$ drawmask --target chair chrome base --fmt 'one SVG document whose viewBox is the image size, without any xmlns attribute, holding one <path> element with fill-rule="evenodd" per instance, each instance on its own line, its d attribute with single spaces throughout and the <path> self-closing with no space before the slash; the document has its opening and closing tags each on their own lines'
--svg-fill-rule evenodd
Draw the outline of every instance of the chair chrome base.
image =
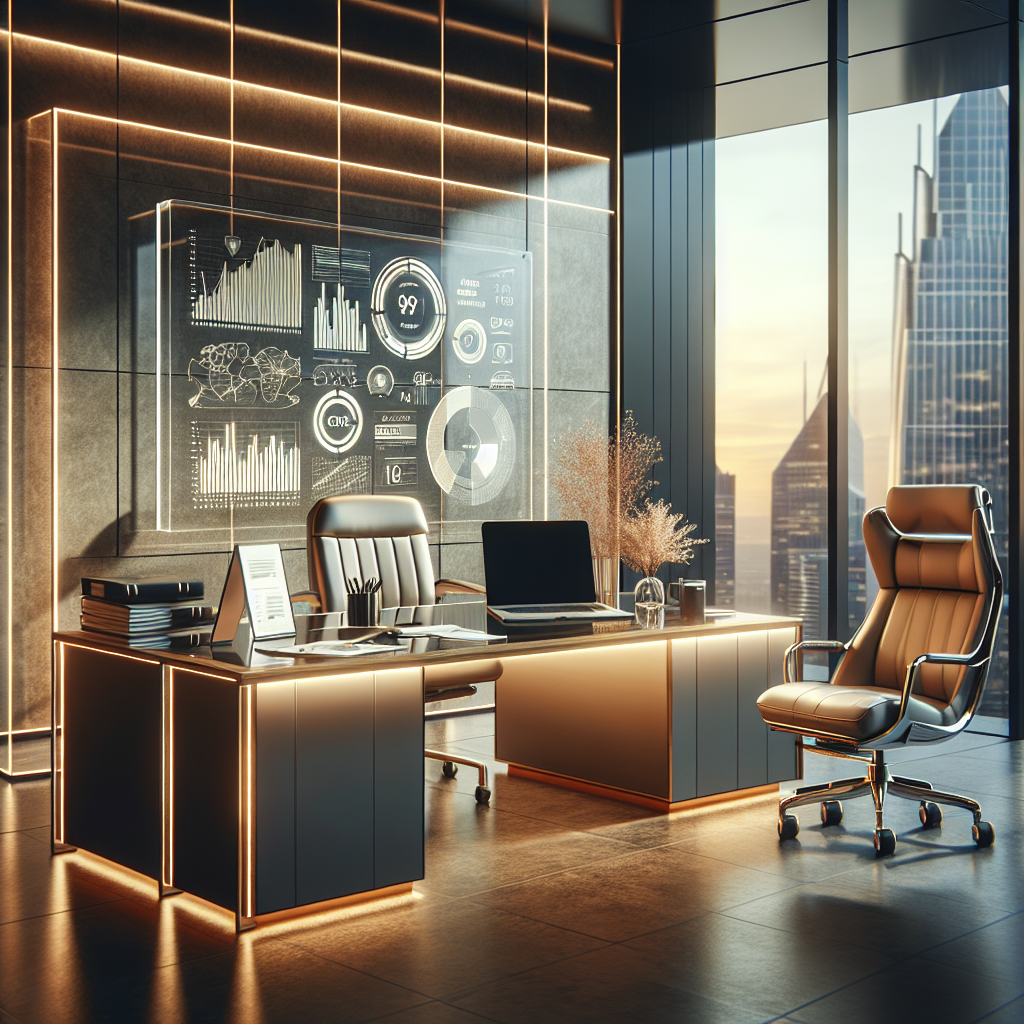
<svg viewBox="0 0 1024 1024">
<path fill-rule="evenodd" d="M 488 768 L 483 762 L 446 752 L 429 749 L 424 749 L 424 756 L 431 759 L 440 760 L 445 777 L 453 778 L 457 771 L 456 765 L 460 764 L 478 769 L 479 783 L 475 791 L 475 796 L 478 803 L 484 805 L 489 804 L 491 793 L 488 787 Z"/>
<path fill-rule="evenodd" d="M 990 846 L 994 840 L 994 830 L 991 824 L 982 820 L 980 805 L 971 798 L 935 790 L 928 782 L 890 774 L 882 749 L 871 751 L 870 756 L 842 753 L 803 744 L 800 748 L 807 752 L 827 754 L 866 762 L 867 776 L 797 788 L 792 795 L 780 799 L 778 831 L 781 840 L 794 838 L 800 829 L 796 816 L 786 813 L 793 808 L 822 801 L 822 819 L 824 826 L 838 824 L 842 821 L 842 808 L 837 798 L 841 796 L 849 799 L 871 796 L 875 806 L 875 842 L 876 856 L 883 856 L 895 851 L 895 835 L 884 826 L 883 807 L 887 795 L 921 802 L 921 823 L 926 829 L 941 823 L 940 803 L 972 811 L 974 822 L 972 828 L 973 841 L 980 847 Z"/>
</svg>

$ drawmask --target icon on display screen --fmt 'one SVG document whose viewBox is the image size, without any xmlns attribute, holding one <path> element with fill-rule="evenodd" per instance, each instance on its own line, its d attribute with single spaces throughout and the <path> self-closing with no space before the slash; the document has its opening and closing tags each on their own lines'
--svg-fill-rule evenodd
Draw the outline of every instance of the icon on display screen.
<svg viewBox="0 0 1024 1024">
<path fill-rule="evenodd" d="M 312 382 L 314 386 L 351 387 L 357 385 L 358 375 L 356 364 L 346 359 L 339 362 L 321 363 L 313 369 Z"/>
<path fill-rule="evenodd" d="M 336 454 L 340 454 L 349 450 L 357 443 L 362 432 L 363 416 L 360 406 L 352 396 L 341 390 L 333 390 L 324 394 L 318 402 L 314 412 L 313 427 L 315 436 L 323 448 Z"/>
<path fill-rule="evenodd" d="M 370 395 L 386 396 L 391 394 L 395 384 L 394 375 L 388 367 L 379 365 L 372 368 L 367 375 L 367 384 Z"/>
<path fill-rule="evenodd" d="M 484 327 L 477 321 L 473 319 L 466 319 L 459 324 L 453 335 L 453 344 L 456 355 L 463 363 L 474 364 L 480 361 L 486 349 L 487 337 Z"/>
<path fill-rule="evenodd" d="M 495 342 L 492 346 L 492 364 L 511 364 L 513 361 L 513 347 L 511 343 L 507 342 Z"/>
<path fill-rule="evenodd" d="M 403 257 L 392 261 L 383 268 L 374 284 L 371 299 L 371 316 L 374 327 L 381 341 L 390 351 L 404 359 L 419 359 L 434 350 L 444 333 L 446 318 L 446 304 L 439 280 L 427 264 L 417 258 Z"/>
</svg>

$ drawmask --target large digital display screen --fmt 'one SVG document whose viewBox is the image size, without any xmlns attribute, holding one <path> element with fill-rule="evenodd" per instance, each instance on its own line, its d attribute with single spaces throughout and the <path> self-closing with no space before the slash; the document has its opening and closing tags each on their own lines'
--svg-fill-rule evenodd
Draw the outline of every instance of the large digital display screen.
<svg viewBox="0 0 1024 1024">
<path fill-rule="evenodd" d="M 532 261 L 528 252 L 489 248 L 170 199 L 155 211 L 156 395 L 155 530 L 166 533 L 228 530 L 240 540 L 302 527 L 309 506 L 333 494 L 398 493 L 418 497 L 430 522 L 529 517 Z"/>
</svg>

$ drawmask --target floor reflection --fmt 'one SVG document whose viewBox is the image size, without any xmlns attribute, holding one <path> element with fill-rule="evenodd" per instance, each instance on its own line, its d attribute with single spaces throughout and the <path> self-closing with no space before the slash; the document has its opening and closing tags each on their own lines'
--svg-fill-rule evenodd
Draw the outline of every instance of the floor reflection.
<svg viewBox="0 0 1024 1024">
<path fill-rule="evenodd" d="M 0 1008 L 20 1024 L 229 1022 L 362 1021 L 393 1017 L 395 1024 L 452 1024 L 676 1019 L 752 1021 L 786 1017 L 807 1021 L 860 1020 L 863 1007 L 886 1005 L 892 1019 L 919 1019 L 928 1004 L 940 1018 L 974 1020 L 1024 995 L 1024 882 L 1016 840 L 1024 830 L 1021 746 L 976 737 L 915 764 L 913 774 L 978 795 L 998 834 L 994 848 L 977 852 L 970 843 L 970 814 L 950 811 L 939 829 L 921 831 L 913 805 L 895 801 L 888 809 L 899 840 L 895 857 L 879 862 L 873 858 L 871 801 L 851 801 L 843 828 L 824 829 L 807 819 L 797 841 L 780 845 L 775 837 L 775 803 L 769 798 L 667 816 L 497 773 L 491 807 L 476 805 L 473 774 L 443 780 L 435 762 L 424 763 L 427 877 L 410 894 L 279 922 L 236 936 L 231 915 L 185 894 L 159 900 L 154 882 L 81 852 L 50 857 L 47 783 L 0 783 Z M 429 744 L 486 748 L 494 732 L 491 715 L 428 723 Z M 910 980 L 924 963 L 935 969 L 923 997 Z"/>
</svg>

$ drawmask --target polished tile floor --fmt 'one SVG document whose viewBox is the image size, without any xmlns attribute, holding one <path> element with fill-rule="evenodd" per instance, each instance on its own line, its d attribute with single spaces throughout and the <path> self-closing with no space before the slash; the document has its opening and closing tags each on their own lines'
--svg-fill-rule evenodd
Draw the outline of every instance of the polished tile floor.
<svg viewBox="0 0 1024 1024">
<path fill-rule="evenodd" d="M 152 887 L 133 884 L 80 854 L 49 857 L 48 781 L 0 782 L 0 1023 L 235 1021 L 239 1023 L 385 1020 L 397 1024 L 472 1024 L 476 1022 L 756 1022 L 1024 1022 L 1024 745 L 968 734 L 934 751 L 913 751 L 915 776 L 977 796 L 998 833 L 995 847 L 979 852 L 970 841 L 970 814 L 950 809 L 940 830 L 921 832 L 913 804 L 892 800 L 888 819 L 900 838 L 896 856 L 878 863 L 873 856 L 871 803 L 849 803 L 845 826 L 822 831 L 812 807 L 801 812 L 804 827 L 796 841 L 777 843 L 773 799 L 667 816 L 498 774 L 489 809 L 474 803 L 475 772 L 442 781 L 436 763 L 426 762 L 426 877 L 410 896 L 236 936 L 184 897 L 156 901 Z M 428 724 L 429 743 L 489 757 L 493 751 L 493 717 L 477 715 Z M 809 757 L 808 779 L 824 778 L 842 763 Z"/>
</svg>

